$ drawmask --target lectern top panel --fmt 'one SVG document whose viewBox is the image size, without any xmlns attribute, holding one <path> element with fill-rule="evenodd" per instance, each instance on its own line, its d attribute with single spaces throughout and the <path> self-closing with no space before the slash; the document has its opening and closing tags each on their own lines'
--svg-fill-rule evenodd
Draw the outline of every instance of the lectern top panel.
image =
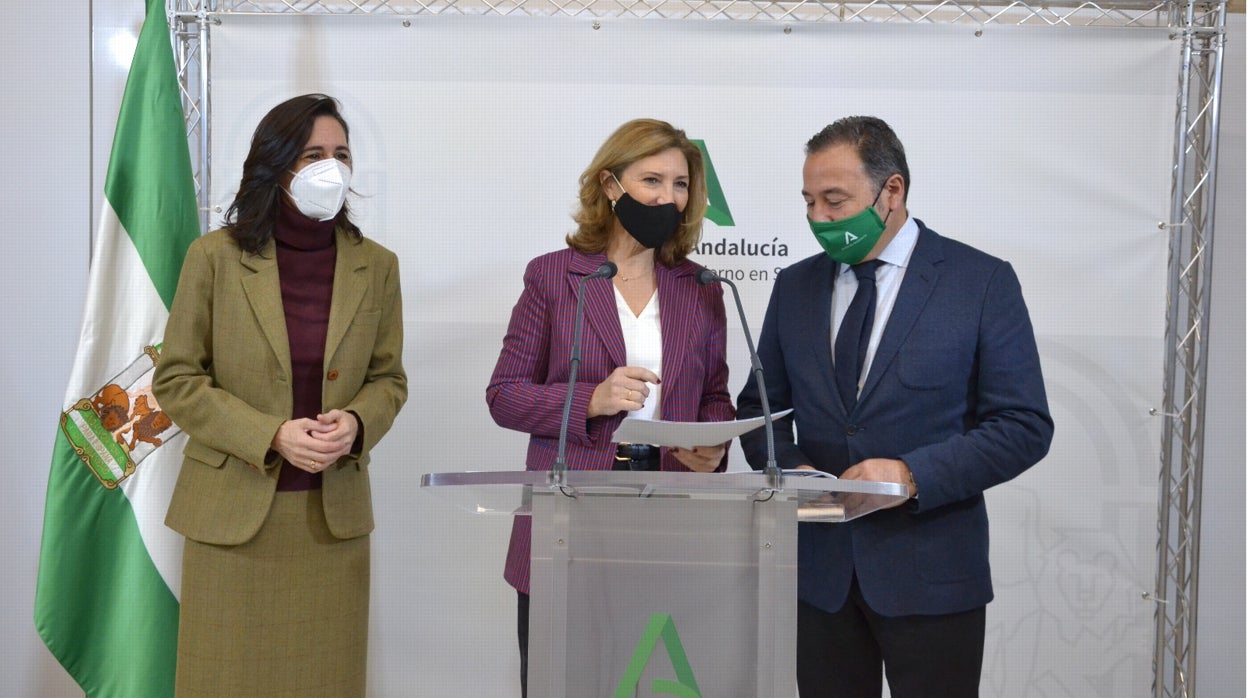
<svg viewBox="0 0 1248 698">
<path fill-rule="evenodd" d="M 561 484 L 554 481 L 548 471 L 482 471 L 426 474 L 422 477 L 421 488 L 470 512 L 480 514 L 529 515 L 534 496 L 735 499 L 760 501 L 774 497 L 797 500 L 799 521 L 843 522 L 854 519 L 905 500 L 908 494 L 906 486 L 899 484 L 785 476 L 777 489 L 768 487 L 764 476 L 757 472 L 712 473 L 589 471 L 567 471 Z"/>
</svg>

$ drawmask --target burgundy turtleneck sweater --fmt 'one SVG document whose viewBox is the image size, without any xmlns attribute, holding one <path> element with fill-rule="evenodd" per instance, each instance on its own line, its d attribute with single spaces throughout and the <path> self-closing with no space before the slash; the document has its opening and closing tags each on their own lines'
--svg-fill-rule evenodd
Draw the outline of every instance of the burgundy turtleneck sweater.
<svg viewBox="0 0 1248 698">
<path fill-rule="evenodd" d="M 321 395 L 325 348 L 333 288 L 336 253 L 334 220 L 321 222 L 307 217 L 284 202 L 280 207 L 275 233 L 277 263 L 292 366 L 293 419 L 308 418 L 315 419 L 322 411 Z M 283 462 L 277 486 L 278 491 L 319 489 L 323 483 L 321 473 L 312 474 Z"/>
</svg>

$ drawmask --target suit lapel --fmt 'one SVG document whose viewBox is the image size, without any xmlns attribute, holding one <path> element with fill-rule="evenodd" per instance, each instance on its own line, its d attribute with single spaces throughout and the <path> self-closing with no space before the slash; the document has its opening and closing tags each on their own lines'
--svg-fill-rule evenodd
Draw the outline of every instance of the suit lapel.
<svg viewBox="0 0 1248 698">
<path fill-rule="evenodd" d="M 805 281 L 805 290 L 798 296 L 809 300 L 799 313 L 803 326 L 809 329 L 812 340 L 804 343 L 806 350 L 810 352 L 809 363 L 817 368 L 820 382 L 832 393 L 839 396 L 836 386 L 831 341 L 832 299 L 835 277 L 839 266 L 824 254 Z"/>
<path fill-rule="evenodd" d="M 919 317 L 940 277 L 938 263 L 943 259 L 938 241 L 931 232 L 921 227 L 919 237 L 910 259 L 895 303 L 871 364 L 870 370 L 859 397 L 859 403 L 865 400 L 888 368 Z"/>
<path fill-rule="evenodd" d="M 325 351 L 325 361 L 331 360 L 356 315 L 369 285 L 366 278 L 369 260 L 366 251 L 366 246 L 359 241 L 349 238 L 341 228 L 336 233 L 336 243 L 337 247 L 333 288 Z"/>
<path fill-rule="evenodd" d="M 244 293 L 257 321 L 286 375 L 291 375 L 292 370 L 289 346 L 274 242 L 270 241 L 264 250 L 258 255 L 242 253 L 240 265 L 254 273 L 242 275 L 241 282 Z"/>
<path fill-rule="evenodd" d="M 688 334 L 693 325 L 694 305 L 691 295 L 682 289 L 682 284 L 688 284 L 683 278 L 692 275 L 694 266 L 686 261 L 671 270 L 661 264 L 656 264 L 656 283 L 658 296 L 662 342 L 662 374 L 659 378 L 672 377 L 671 383 L 664 381 L 665 391 L 673 388 L 683 373 L 682 368 L 688 346 Z"/>
<path fill-rule="evenodd" d="M 615 366 L 626 366 L 626 354 L 612 282 L 608 280 L 594 280 L 586 283 L 584 293 L 584 321 L 582 337 L 582 348 L 586 344 L 589 335 L 597 337 L 606 348 L 608 356 Z M 578 287 L 583 278 L 597 270 L 606 260 L 605 254 L 585 255 L 574 252 L 567 276 L 574 304 Z"/>
</svg>

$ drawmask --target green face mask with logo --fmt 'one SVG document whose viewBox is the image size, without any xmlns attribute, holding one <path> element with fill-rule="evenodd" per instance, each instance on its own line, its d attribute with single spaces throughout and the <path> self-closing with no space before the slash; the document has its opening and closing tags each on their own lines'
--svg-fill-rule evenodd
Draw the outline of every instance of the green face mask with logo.
<svg viewBox="0 0 1248 698">
<path fill-rule="evenodd" d="M 816 239 L 829 257 L 838 262 L 853 265 L 862 261 L 876 245 L 885 230 L 885 221 L 879 217 L 873 202 L 860 213 L 844 219 L 828 222 L 818 222 L 808 219 L 808 223 Z M 876 198 L 877 202 L 883 190 L 883 185 Z"/>
</svg>

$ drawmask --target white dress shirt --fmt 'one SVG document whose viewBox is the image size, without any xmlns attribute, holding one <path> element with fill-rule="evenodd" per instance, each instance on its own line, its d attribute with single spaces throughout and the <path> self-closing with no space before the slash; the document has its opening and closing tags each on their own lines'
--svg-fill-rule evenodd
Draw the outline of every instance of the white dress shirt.
<svg viewBox="0 0 1248 698">
<path fill-rule="evenodd" d="M 878 257 L 883 263 L 875 271 L 877 289 L 875 313 L 865 361 L 858 382 L 859 392 L 869 373 L 875 353 L 897 298 L 908 263 L 917 241 L 919 229 L 913 218 L 907 218 L 900 230 Z M 857 290 L 858 281 L 849 264 L 839 264 L 839 271 L 834 286 L 832 309 L 831 351 L 834 357 L 836 338 L 842 321 Z"/>
</svg>

